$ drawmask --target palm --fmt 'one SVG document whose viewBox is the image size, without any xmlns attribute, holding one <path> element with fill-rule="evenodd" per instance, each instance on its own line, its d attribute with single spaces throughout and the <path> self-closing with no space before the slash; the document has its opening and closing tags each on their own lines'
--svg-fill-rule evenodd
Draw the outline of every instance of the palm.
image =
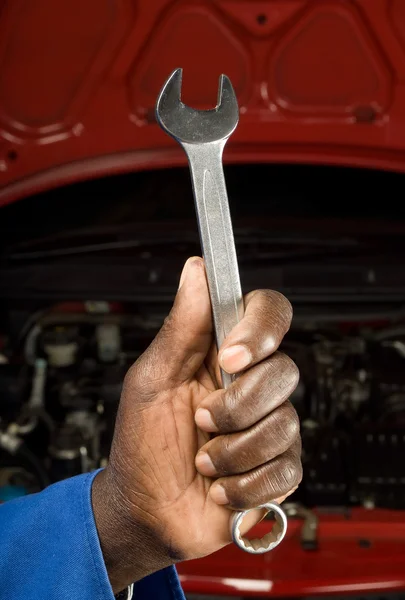
<svg viewBox="0 0 405 600">
<path fill-rule="evenodd" d="M 159 402 L 154 403 L 154 408 L 160 413 L 151 420 L 158 420 L 158 430 L 154 432 L 155 439 L 166 441 L 158 448 L 154 448 L 153 464 L 148 466 L 154 475 L 151 479 L 159 478 L 159 488 L 154 487 L 154 498 L 159 507 L 159 512 L 164 521 L 179 532 L 183 532 L 185 538 L 176 542 L 191 556 L 204 556 L 217 550 L 229 542 L 229 509 L 221 507 L 213 502 L 208 494 L 212 479 L 203 476 L 196 470 L 194 462 L 198 450 L 208 441 L 210 436 L 196 427 L 194 416 L 198 407 L 205 397 L 218 388 L 216 377 L 209 374 L 214 371 L 212 360 L 207 365 L 203 365 L 192 380 L 179 388 L 172 393 L 164 410 L 158 407 Z"/>
</svg>

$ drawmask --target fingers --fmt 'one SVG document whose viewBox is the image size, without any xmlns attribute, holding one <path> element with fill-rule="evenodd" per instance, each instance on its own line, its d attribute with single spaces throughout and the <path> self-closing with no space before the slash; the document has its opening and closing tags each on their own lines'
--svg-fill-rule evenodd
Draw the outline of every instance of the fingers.
<svg viewBox="0 0 405 600">
<path fill-rule="evenodd" d="M 300 426 L 297 414 L 291 403 L 287 401 L 260 421 L 246 431 L 225 435 L 219 435 L 203 446 L 196 457 L 196 466 L 201 474 L 211 477 L 227 476 L 245 473 L 269 462 L 288 451 L 299 439 Z"/>
<path fill-rule="evenodd" d="M 200 428 L 206 431 L 215 431 L 219 434 L 206 443 L 197 454 L 195 462 L 197 470 L 205 476 L 218 478 L 211 487 L 210 493 L 215 503 L 228 505 L 232 508 L 243 510 L 256 507 L 272 500 L 281 501 L 299 485 L 302 477 L 300 428 L 297 413 L 288 398 L 297 385 L 299 374 L 294 362 L 282 353 L 277 353 L 242 374 L 227 390 L 218 390 L 207 396 L 196 413 L 195 419 Z"/>
<path fill-rule="evenodd" d="M 210 489 L 211 498 L 218 504 L 225 505 L 237 510 L 246 510 L 260 506 L 273 500 L 279 500 L 288 495 L 292 490 L 298 486 L 302 478 L 301 451 L 301 442 L 299 438 L 291 448 L 281 455 L 271 461 L 243 474 L 220 478 L 213 483 Z"/>
<path fill-rule="evenodd" d="M 226 390 L 217 390 L 204 399 L 195 415 L 196 424 L 203 430 L 220 434 L 203 446 L 196 458 L 196 469 L 205 476 L 217 478 L 210 488 L 211 498 L 219 504 L 242 510 L 256 507 L 273 500 L 281 501 L 298 486 L 302 478 L 301 447 L 298 416 L 288 399 L 298 383 L 299 373 L 293 361 L 281 353 L 276 352 L 291 323 L 292 311 L 290 303 L 280 293 L 269 291 L 257 291 L 247 295 L 245 316 L 229 335 L 219 351 L 219 362 L 223 369 L 230 373 L 239 373 L 249 368 Z"/>
<path fill-rule="evenodd" d="M 296 388 L 299 380 L 299 371 L 294 362 L 287 356 L 277 351 L 273 356 L 253 367 L 247 372 L 242 374 L 227 390 L 218 390 L 207 396 L 196 411 L 195 420 L 200 429 L 209 432 L 230 433 L 244 430 L 252 426 L 285 402 Z"/>
<path fill-rule="evenodd" d="M 249 293 L 245 299 L 245 315 L 238 325 L 234 328 L 225 341 L 219 351 L 219 361 L 222 368 L 229 373 L 237 373 L 263 360 L 277 350 L 284 336 L 289 329 L 292 317 L 292 307 L 288 300 L 278 292 L 266 290 L 260 290 Z"/>
</svg>

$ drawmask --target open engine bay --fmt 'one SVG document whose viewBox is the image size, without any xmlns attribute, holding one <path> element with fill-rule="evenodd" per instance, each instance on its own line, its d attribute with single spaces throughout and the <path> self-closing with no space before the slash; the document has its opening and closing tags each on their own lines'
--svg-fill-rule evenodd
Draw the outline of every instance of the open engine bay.
<svg viewBox="0 0 405 600">
<path fill-rule="evenodd" d="M 14 338 L 4 332 L 0 369 L 1 419 L 1 443 L 0 493 L 3 500 L 12 495 L 37 491 L 52 482 L 103 466 L 107 461 L 122 382 L 126 371 L 152 340 L 165 314 L 140 314 L 137 307 L 98 301 L 55 305 L 37 315 L 32 313 Z M 405 509 L 405 477 L 402 458 L 405 447 L 405 325 L 347 323 L 317 324 L 315 319 L 295 323 L 281 348 L 294 359 L 300 369 L 301 380 L 291 399 L 300 415 L 303 442 L 304 482 L 291 500 L 307 506 L 356 506 Z"/>
</svg>

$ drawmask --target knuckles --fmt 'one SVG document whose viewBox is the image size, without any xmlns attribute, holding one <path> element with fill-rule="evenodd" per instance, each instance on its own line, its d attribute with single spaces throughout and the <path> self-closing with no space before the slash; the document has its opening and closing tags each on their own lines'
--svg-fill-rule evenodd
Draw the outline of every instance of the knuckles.
<svg viewBox="0 0 405 600">
<path fill-rule="evenodd" d="M 215 407 L 214 414 L 215 421 L 219 429 L 223 433 L 228 433 L 238 431 L 245 427 L 245 423 L 249 421 L 250 405 L 250 397 L 246 394 L 244 386 L 237 382 L 221 394 L 219 405 Z"/>
<path fill-rule="evenodd" d="M 302 466 L 299 452 L 292 451 L 287 452 L 276 460 L 260 468 L 253 472 L 230 481 L 224 479 L 223 484 L 229 499 L 231 507 L 238 510 L 247 510 L 277 499 L 283 497 L 300 484 L 302 480 Z"/>
<path fill-rule="evenodd" d="M 219 396 L 214 406 L 210 407 L 215 421 L 221 433 L 228 433 L 240 431 L 254 424 L 261 419 L 265 417 L 268 412 L 277 407 L 280 403 L 285 401 L 298 385 L 300 374 L 295 362 L 283 353 L 278 352 L 266 361 L 254 367 Z"/>
<path fill-rule="evenodd" d="M 302 479 L 302 465 L 300 457 L 294 452 L 286 452 L 281 461 L 280 462 L 280 467 L 278 471 L 278 477 L 274 479 L 277 483 L 277 487 L 279 491 L 278 496 L 286 495 L 285 494 L 298 485 L 299 485 Z"/>
<path fill-rule="evenodd" d="M 289 385 L 293 391 L 298 384 L 300 376 L 299 370 L 295 362 L 287 355 L 283 353 L 279 352 L 277 354 L 279 362 L 279 366 L 280 374 L 284 376 L 287 380 Z"/>
<path fill-rule="evenodd" d="M 254 296 L 262 319 L 271 329 L 276 324 L 282 325 L 285 330 L 288 330 L 292 320 L 293 314 L 293 309 L 289 300 L 282 293 L 272 290 L 257 290 L 248 295 L 248 299 Z"/>
<path fill-rule="evenodd" d="M 287 401 L 252 428 L 246 431 L 235 434 L 219 436 L 207 444 L 210 448 L 208 452 L 215 467 L 218 476 L 228 476 L 243 473 L 267 463 L 286 452 L 296 443 L 300 432 L 300 425 L 297 413 L 291 403 Z"/>
<path fill-rule="evenodd" d="M 283 405 L 278 408 L 273 414 L 276 432 L 280 439 L 283 446 L 287 446 L 287 448 L 291 446 L 299 436 L 300 432 L 300 424 L 298 415 L 290 401 L 286 401 Z"/>
</svg>

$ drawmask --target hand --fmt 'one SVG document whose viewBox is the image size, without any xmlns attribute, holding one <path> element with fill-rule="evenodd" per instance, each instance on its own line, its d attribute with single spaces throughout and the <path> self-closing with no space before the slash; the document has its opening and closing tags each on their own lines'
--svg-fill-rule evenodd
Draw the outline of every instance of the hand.
<svg viewBox="0 0 405 600">
<path fill-rule="evenodd" d="M 214 552 L 230 542 L 230 509 L 249 509 L 275 499 L 281 501 L 299 485 L 302 476 L 299 422 L 295 411 L 288 398 L 298 383 L 298 369 L 290 358 L 276 351 L 290 325 L 293 310 L 288 301 L 279 293 L 268 291 L 251 292 L 245 299 L 245 316 L 227 338 L 218 354 L 221 365 L 228 373 L 241 373 L 227 391 L 220 389 L 220 375 L 213 335 L 210 302 L 202 258 L 192 258 L 186 263 L 173 309 L 153 343 L 128 372 L 124 383 L 109 464 L 96 478 L 93 487 L 93 505 L 98 530 L 107 568 L 114 591 L 119 591 L 129 584 L 178 561 L 201 557 Z"/>
</svg>

